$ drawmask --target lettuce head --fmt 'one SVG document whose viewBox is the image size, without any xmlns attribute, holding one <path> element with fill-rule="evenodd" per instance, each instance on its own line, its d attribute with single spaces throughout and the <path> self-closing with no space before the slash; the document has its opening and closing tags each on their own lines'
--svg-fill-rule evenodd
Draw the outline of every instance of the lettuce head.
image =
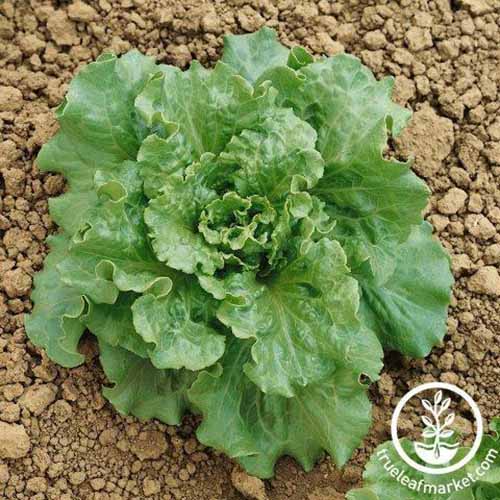
<svg viewBox="0 0 500 500">
<path fill-rule="evenodd" d="M 346 55 L 315 59 L 301 47 L 284 48 L 272 30 L 264 28 L 255 34 L 226 37 L 224 57 L 210 70 L 195 62 L 184 72 L 133 51 L 119 58 L 107 53 L 78 73 L 57 113 L 60 131 L 40 152 L 37 162 L 41 170 L 63 173 L 69 185 L 66 193 L 50 201 L 50 212 L 61 231 L 49 240 L 50 252 L 35 282 L 33 313 L 26 318 L 27 334 L 57 363 L 72 368 L 85 360 L 76 347 L 86 329 L 98 338 L 102 366 L 112 386 L 104 388 L 104 396 L 121 412 L 177 425 L 188 410 L 204 417 L 197 431 L 199 440 L 234 457 L 252 474 L 270 478 L 277 458 L 287 453 L 309 470 L 325 449 L 339 466 L 347 461 L 371 425 L 367 384 L 378 377 L 384 348 L 412 356 L 424 356 L 443 337 L 452 281 L 447 255 L 431 235 L 431 228 L 421 217 L 429 195 L 426 185 L 411 171 L 409 163 L 383 157 L 389 136 L 399 134 L 411 116 L 409 111 L 391 102 L 392 78 L 379 81 L 356 58 Z"/>
</svg>

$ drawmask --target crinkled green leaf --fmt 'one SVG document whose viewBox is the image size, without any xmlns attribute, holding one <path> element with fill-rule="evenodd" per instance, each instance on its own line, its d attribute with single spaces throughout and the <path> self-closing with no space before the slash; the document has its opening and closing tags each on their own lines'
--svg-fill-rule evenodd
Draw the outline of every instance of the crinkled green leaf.
<svg viewBox="0 0 500 500">
<path fill-rule="evenodd" d="M 289 50 L 278 42 L 275 30 L 264 27 L 255 33 L 243 35 L 226 35 L 224 38 L 224 47 L 223 62 L 230 66 L 251 83 L 255 83 L 256 81 L 263 72 L 273 67 L 286 65 L 289 54 Z"/>
<path fill-rule="evenodd" d="M 392 272 L 396 245 L 407 238 L 413 225 L 421 221 L 420 211 L 427 205 L 428 189 L 411 171 L 408 164 L 384 159 L 382 154 L 387 142 L 387 131 L 397 135 L 409 119 L 411 112 L 391 102 L 393 79 L 376 80 L 371 72 L 355 57 L 339 55 L 304 66 L 296 72 L 283 68 L 264 74 L 280 91 L 278 95 L 286 106 L 292 105 L 300 117 L 307 120 L 318 132 L 317 148 L 325 161 L 325 173 L 313 192 L 329 205 L 329 214 L 338 221 L 334 235 L 345 246 L 350 266 L 354 269 L 367 259 L 377 279 L 382 282 Z"/>
<path fill-rule="evenodd" d="M 292 69 L 297 70 L 305 66 L 314 62 L 314 57 L 304 48 L 300 46 L 294 46 L 290 51 L 287 61 L 287 65 Z M 283 67 L 279 69 L 284 69 Z"/>
<path fill-rule="evenodd" d="M 150 347 L 136 331 L 133 324 L 132 305 L 139 295 L 131 292 L 120 294 L 114 304 L 101 304 L 89 303 L 87 312 L 82 316 L 81 320 L 90 331 L 102 341 L 113 347 L 119 346 L 132 352 L 143 358 L 148 358 L 148 351 Z"/>
<path fill-rule="evenodd" d="M 395 257 L 395 269 L 391 277 L 382 285 L 378 284 L 369 271 L 362 269 L 356 275 L 362 288 L 361 311 L 366 322 L 377 334 L 385 348 L 395 350 L 411 356 L 422 357 L 428 354 L 433 346 L 442 340 L 446 330 L 447 307 L 449 303 L 453 278 L 449 266 L 449 257 L 438 242 L 433 239 L 431 226 L 425 222 L 419 226 L 414 227 L 407 241 L 398 247 Z"/>
<path fill-rule="evenodd" d="M 340 54 L 305 66 L 298 71 L 303 80 L 301 96 L 285 96 L 295 102 L 298 110 L 318 132 L 318 148 L 327 164 L 347 163 L 356 159 L 357 155 L 368 149 L 378 147 L 378 153 L 386 144 L 386 137 L 379 131 L 385 131 L 389 120 L 389 129 L 397 136 L 405 126 L 411 115 L 410 111 L 399 106 L 391 100 L 391 96 L 394 80 L 389 78 L 378 81 L 368 69 L 356 57 Z"/>
<path fill-rule="evenodd" d="M 56 223 L 71 235 L 76 232 L 81 222 L 82 217 L 98 202 L 98 197 L 96 192 L 90 191 L 84 191 L 80 192 L 72 190 L 54 198 L 49 198 L 49 207 L 51 216 Z"/>
<path fill-rule="evenodd" d="M 364 335 L 354 335 L 337 338 L 336 369 L 323 381 L 297 390 L 295 397 L 290 398 L 262 393 L 243 372 L 241 368 L 251 360 L 251 342 L 234 339 L 230 341 L 220 367 L 214 371 L 201 373 L 189 392 L 189 398 L 203 414 L 203 421 L 197 431 L 198 438 L 202 443 L 220 449 L 240 462 L 250 474 L 266 478 L 272 476 L 275 463 L 281 455 L 292 455 L 307 470 L 311 469 L 324 450 L 333 456 L 337 465 L 344 465 L 370 426 L 370 404 L 366 394 L 366 388 L 357 381 L 365 367 L 364 361 L 380 350 L 376 337 L 368 335 L 361 340 L 367 344 L 360 352 L 356 348 L 356 341 Z M 352 345 L 344 345 L 347 340 Z"/>
<path fill-rule="evenodd" d="M 237 192 L 228 191 L 220 198 L 214 200 L 208 204 L 202 212 L 199 219 L 198 230 L 203 236 L 206 242 L 219 248 L 224 252 L 224 258 L 247 269 L 255 269 L 259 267 L 261 257 L 271 245 L 271 236 L 276 218 L 276 212 L 267 198 L 257 195 L 242 198 Z"/>
<path fill-rule="evenodd" d="M 147 294 L 137 299 L 132 307 L 135 328 L 145 341 L 155 345 L 148 351 L 151 361 L 155 367 L 162 368 L 200 370 L 213 364 L 224 354 L 225 337 L 217 332 L 209 323 L 215 317 L 215 302 L 197 283 L 196 279 L 189 276 L 178 277 L 174 281 L 173 288 L 168 294 L 157 297 L 152 294 Z"/>
<path fill-rule="evenodd" d="M 347 331 L 353 334 L 361 328 L 356 316 L 359 300 L 357 282 L 349 276 L 344 253 L 337 242 L 324 239 L 309 248 L 276 275 L 261 284 L 251 272 L 235 274 L 228 277 L 225 283 L 227 297 L 222 303 L 217 313 L 219 320 L 232 329 L 234 335 L 240 338 L 256 338 L 252 350 L 252 361 L 244 365 L 244 371 L 264 392 L 292 397 L 299 388 L 325 379 L 335 370 L 336 362 L 334 355 L 337 337 L 343 332 Z"/>
<path fill-rule="evenodd" d="M 184 137 L 177 131 L 175 131 L 165 139 L 156 134 L 148 136 L 143 142 L 138 153 L 138 159 L 141 163 L 141 175 L 144 181 L 144 193 L 150 198 L 155 198 L 168 180 L 169 176 L 182 170 L 192 162 L 193 158 L 192 152 Z"/>
<path fill-rule="evenodd" d="M 103 388 L 103 394 L 122 415 L 133 415 L 141 419 L 156 418 L 170 425 L 179 425 L 184 414 L 190 407 L 187 397 L 187 392 L 195 377 L 193 373 L 186 370 L 160 370 L 156 368 L 148 361 L 125 349 L 114 347 L 101 340 L 99 342 L 101 364 L 107 377 L 114 386 L 110 388 Z"/>
<path fill-rule="evenodd" d="M 96 195 L 100 195 L 97 199 L 112 199 L 116 201 L 123 199 L 124 204 L 131 206 L 139 207 L 145 205 L 145 198 L 143 192 L 143 181 L 140 174 L 140 165 L 136 162 L 127 160 L 112 170 L 96 170 L 94 177 L 95 190 Z"/>
<path fill-rule="evenodd" d="M 285 266 L 291 254 L 289 250 L 294 248 L 298 245 L 304 245 L 311 241 L 317 241 L 330 233 L 335 225 L 335 221 L 330 219 L 324 210 L 325 204 L 316 197 L 310 195 L 306 192 L 297 192 L 288 196 L 280 213 L 271 237 L 272 242 L 271 251 L 268 257 L 269 263 L 277 269 L 280 269 Z"/>
<path fill-rule="evenodd" d="M 100 203 L 88 212 L 83 225 L 73 238 L 69 253 L 57 266 L 63 281 L 98 303 L 114 303 L 120 291 L 128 291 L 143 292 L 153 287 L 167 291 L 171 285 L 170 278 L 171 270 L 157 260 L 148 242 L 146 226 L 143 221 L 143 202 L 131 197 L 122 184 L 115 181 L 109 181 L 99 187 Z"/>
<path fill-rule="evenodd" d="M 485 434 L 478 451 L 471 461 L 455 472 L 441 475 L 432 475 L 420 472 L 403 462 L 390 441 L 379 446 L 372 455 L 363 476 L 364 482 L 364 488 L 350 491 L 347 495 L 347 500 L 414 500 L 498 500 L 497 494 L 500 484 L 500 441 L 497 436 Z M 421 491 L 412 490 L 398 481 L 384 468 L 384 464 L 388 463 L 389 458 L 390 463 L 400 471 L 404 471 L 407 476 L 417 484 L 422 480 L 437 488 L 450 482 L 473 476 L 476 480 L 470 487 L 452 493 L 444 491 L 424 491 L 421 485 Z M 412 443 L 409 439 L 401 439 L 401 446 L 412 459 L 419 462 Z M 478 477 L 476 473 L 478 468 L 487 458 L 490 463 L 488 470 L 482 470 L 484 476 Z M 455 464 L 468 453 L 469 448 L 461 448 L 454 460 Z M 388 459 L 381 458 L 385 454 Z"/>
<path fill-rule="evenodd" d="M 45 261 L 43 271 L 37 274 L 34 281 L 34 290 L 31 297 L 35 305 L 31 314 L 25 316 L 25 327 L 30 340 L 36 345 L 45 349 L 51 359 L 65 367 L 74 367 L 84 362 L 84 356 L 77 351 L 79 341 L 84 331 L 84 327 L 79 319 L 85 308 L 85 303 L 80 292 L 63 283 L 57 268 L 57 263 L 67 255 L 68 249 L 68 240 L 64 235 L 59 235 L 48 238 L 51 251 Z"/>
<path fill-rule="evenodd" d="M 94 175 L 97 170 L 113 170 L 125 160 L 134 160 L 143 136 L 143 127 L 134 117 L 134 100 L 156 67 L 153 59 L 142 55 L 135 50 L 119 58 L 109 54 L 103 55 L 95 62 L 84 67 L 72 81 L 64 102 L 58 110 L 57 115 L 61 130 L 50 142 L 43 147 L 37 159 L 37 163 L 42 170 L 62 172 L 69 183 L 70 191 L 62 196 L 51 201 L 51 212 L 57 223 L 72 234 L 78 227 L 87 210 L 93 207 L 97 199 L 94 190 Z"/>
<path fill-rule="evenodd" d="M 266 242 L 254 233 L 261 225 L 265 227 L 274 221 L 276 213 L 268 199 L 258 195 L 253 195 L 249 197 L 241 197 L 237 192 L 229 191 L 220 198 L 214 200 L 207 205 L 201 214 L 198 229 L 204 236 L 206 241 L 211 244 L 224 245 L 233 250 L 240 250 L 244 248 L 246 242 L 250 239 L 257 244 Z"/>
<path fill-rule="evenodd" d="M 205 185 L 199 177 L 191 176 L 186 179 L 178 176 L 171 176 L 163 190 L 163 195 L 151 201 L 145 212 L 144 218 L 149 227 L 153 247 L 158 259 L 173 268 L 191 274 L 198 270 L 209 275 L 223 267 L 223 258 L 220 252 L 206 242 L 201 234 L 197 232 L 198 218 L 202 208 L 216 198 L 216 193 Z"/>
<path fill-rule="evenodd" d="M 234 174 L 237 191 L 244 196 L 259 194 L 266 197 L 272 202 L 276 203 L 283 200 L 286 195 L 292 191 L 292 180 L 304 186 L 304 189 L 310 189 L 316 184 L 323 174 L 323 161 L 319 152 L 314 149 L 316 138 L 316 133 L 310 125 L 296 117 L 291 110 L 282 109 L 275 112 L 261 124 L 258 130 L 245 130 L 240 134 L 233 137 L 221 155 L 221 162 L 236 165 L 240 168 Z"/>
<path fill-rule="evenodd" d="M 195 60 L 189 69 L 184 72 L 174 67 L 166 68 L 161 78 L 161 88 L 158 93 L 158 79 L 152 80 L 153 89 L 146 87 L 142 96 L 138 97 L 137 104 L 142 116 L 154 123 L 156 114 L 160 113 L 162 122 L 176 123 L 192 149 L 198 156 L 205 152 L 220 153 L 232 137 L 247 128 L 251 128 L 263 118 L 274 101 L 275 92 L 271 92 L 267 86 L 263 85 L 255 89 L 227 64 L 218 62 L 212 71 L 204 68 Z"/>
</svg>

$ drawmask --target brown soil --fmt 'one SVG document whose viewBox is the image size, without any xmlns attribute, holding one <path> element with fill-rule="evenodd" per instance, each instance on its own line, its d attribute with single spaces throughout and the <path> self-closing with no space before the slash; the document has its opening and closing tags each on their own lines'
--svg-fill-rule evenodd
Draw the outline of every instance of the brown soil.
<svg viewBox="0 0 500 500">
<path fill-rule="evenodd" d="M 476 399 L 486 420 L 500 413 L 500 119 L 499 112 L 500 56 L 500 5 L 497 0 L 346 0 L 335 1 L 253 0 L 90 0 L 86 3 L 57 0 L 0 0 L 0 497 L 23 499 L 174 499 L 205 500 L 250 498 L 325 500 L 344 498 L 343 492 L 358 483 L 366 458 L 375 445 L 388 438 L 388 426 L 393 407 L 408 388 L 425 381 L 443 380 L 461 386 Z M 390 73 L 396 77 L 396 100 L 416 111 L 411 127 L 394 144 L 397 155 L 415 155 L 415 171 L 426 179 L 433 193 L 426 215 L 452 256 L 456 282 L 447 338 L 426 360 L 413 361 L 392 355 L 387 356 L 385 374 L 371 391 L 375 405 L 373 430 L 348 466 L 339 473 L 327 458 L 307 475 L 290 459 L 281 459 L 273 481 L 254 480 L 237 470 L 229 459 L 201 446 L 192 435 L 196 423 L 188 418 L 180 429 L 119 416 L 100 396 L 100 385 L 104 380 L 92 341 L 86 338 L 82 347 L 88 358 L 84 366 L 71 370 L 58 368 L 26 340 L 22 316 L 32 308 L 29 297 L 33 274 L 41 268 L 46 251 L 45 237 L 56 230 L 48 215 L 47 199 L 62 192 L 65 183 L 59 175 L 40 174 L 34 161 L 40 146 L 56 131 L 52 110 L 61 100 L 75 71 L 107 49 L 120 53 L 135 47 L 164 61 L 184 67 L 195 58 L 208 65 L 219 57 L 223 33 L 253 31 L 265 24 L 277 29 L 284 44 L 302 44 L 316 54 L 333 54 L 344 50 L 359 56 L 379 77 Z M 472 429 L 466 411 L 457 423 L 466 434 Z M 409 415 L 406 428 L 410 433 L 414 423 Z"/>
</svg>

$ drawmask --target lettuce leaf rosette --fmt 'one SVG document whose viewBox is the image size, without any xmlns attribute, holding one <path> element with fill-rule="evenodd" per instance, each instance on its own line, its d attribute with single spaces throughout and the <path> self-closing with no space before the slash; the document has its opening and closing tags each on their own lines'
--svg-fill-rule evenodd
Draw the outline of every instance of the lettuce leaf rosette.
<svg viewBox="0 0 500 500">
<path fill-rule="evenodd" d="M 367 431 L 371 421 L 367 384 L 378 378 L 384 348 L 412 356 L 424 356 L 443 337 L 452 281 L 448 258 L 420 214 L 428 201 L 428 187 L 410 170 L 410 164 L 383 157 L 389 135 L 397 135 L 407 123 L 411 112 L 391 102 L 392 78 L 379 81 L 356 58 L 346 55 L 315 59 L 301 47 L 284 48 L 272 30 L 265 28 L 252 35 L 226 36 L 224 57 L 210 70 L 195 62 L 185 71 L 159 63 L 134 51 L 119 58 L 108 53 L 79 71 L 57 113 L 60 130 L 38 155 L 39 169 L 65 174 L 68 192 L 50 201 L 50 212 L 61 231 L 49 240 L 50 252 L 35 282 L 33 313 L 26 318 L 27 334 L 57 363 L 71 368 L 85 361 L 77 346 L 86 329 L 98 338 L 102 366 L 111 384 L 103 394 L 121 412 L 177 425 L 188 410 L 204 417 L 197 431 L 199 440 L 236 458 L 252 475 L 271 477 L 276 459 L 287 453 L 309 470 L 325 449 L 339 466 L 347 461 Z"/>
</svg>

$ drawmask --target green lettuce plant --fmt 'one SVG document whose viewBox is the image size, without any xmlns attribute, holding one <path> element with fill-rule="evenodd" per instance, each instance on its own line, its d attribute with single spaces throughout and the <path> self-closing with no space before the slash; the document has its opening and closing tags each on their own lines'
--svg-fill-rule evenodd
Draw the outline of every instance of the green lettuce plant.
<svg viewBox="0 0 500 500">
<path fill-rule="evenodd" d="M 187 410 L 203 416 L 197 434 L 200 441 L 237 459 L 251 474 L 271 477 L 275 462 L 283 453 L 293 456 L 308 470 L 325 449 L 339 465 L 348 459 L 371 425 L 366 382 L 378 378 L 383 348 L 422 357 L 443 337 L 452 281 L 446 252 L 431 238 L 431 227 L 421 219 L 429 191 L 408 164 L 383 157 L 388 135 L 398 135 L 411 113 L 391 102 L 392 79 L 377 80 L 355 57 L 343 55 L 315 60 L 300 46 L 290 50 L 279 44 L 273 31 L 265 28 L 252 35 L 226 37 L 224 57 L 210 71 L 195 61 L 187 71 L 160 64 L 134 51 L 120 58 L 107 54 L 78 72 L 57 115 L 61 129 L 37 156 L 40 170 L 62 172 L 70 185 L 66 193 L 50 201 L 50 213 L 62 230 L 48 241 L 51 248 L 43 270 L 35 279 L 34 310 L 25 320 L 29 338 L 59 364 L 72 368 L 85 360 L 76 347 L 86 328 L 99 339 L 101 365 L 113 387 L 104 388 L 104 396 L 122 413 L 178 424 Z"/>
<path fill-rule="evenodd" d="M 367 465 L 363 476 L 364 482 L 364 488 L 351 490 L 346 496 L 347 500 L 487 500 L 500 500 L 500 418 L 494 418 L 490 425 L 492 433 L 483 435 L 480 447 L 471 461 L 462 468 L 452 473 L 441 475 L 432 475 L 420 472 L 408 466 L 399 456 L 391 441 L 382 444 L 375 450 Z M 392 470 L 404 471 L 409 480 L 417 484 L 422 481 L 436 487 L 460 482 L 464 478 L 470 479 L 470 485 L 449 493 L 440 493 L 439 490 L 424 492 L 422 486 L 421 491 L 413 490 L 397 481 L 384 466 L 388 464 L 390 459 Z M 421 462 L 417 456 L 411 441 L 405 438 L 401 442 L 402 447 L 413 460 Z M 470 447 L 462 447 L 454 460 L 454 464 L 465 457 L 470 451 Z M 383 450 L 387 450 L 383 452 L 384 460 L 377 457 Z"/>
</svg>

